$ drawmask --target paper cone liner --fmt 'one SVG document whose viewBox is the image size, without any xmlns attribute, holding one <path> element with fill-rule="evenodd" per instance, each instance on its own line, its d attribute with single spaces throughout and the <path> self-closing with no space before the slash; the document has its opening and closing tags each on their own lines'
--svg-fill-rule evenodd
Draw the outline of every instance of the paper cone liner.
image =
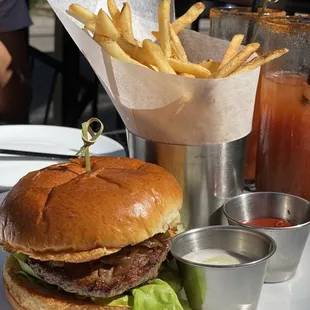
<svg viewBox="0 0 310 310">
<path fill-rule="evenodd" d="M 255 98 L 260 69 L 221 79 L 194 79 L 155 72 L 149 69 L 119 61 L 111 57 L 82 29 L 82 25 L 65 12 L 71 3 L 79 3 L 96 13 L 101 7 L 108 13 L 106 0 L 99 1 L 81 0 L 49 0 L 50 4 L 68 32 L 88 60 L 121 116 L 127 128 L 133 133 L 146 139 L 165 143 L 189 145 L 201 145 L 211 143 L 223 143 L 239 139 L 247 135 L 251 130 Z M 190 61 L 195 62 L 211 59 L 218 61 L 222 59 L 229 42 L 214 38 L 189 30 L 184 30 L 180 36 Z M 158 30 L 157 17 L 158 0 L 139 1 L 130 0 L 133 16 L 133 26 L 136 38 L 140 40 L 147 38 L 154 39 L 150 31 Z M 123 1 L 116 1 L 120 8 Z"/>
</svg>

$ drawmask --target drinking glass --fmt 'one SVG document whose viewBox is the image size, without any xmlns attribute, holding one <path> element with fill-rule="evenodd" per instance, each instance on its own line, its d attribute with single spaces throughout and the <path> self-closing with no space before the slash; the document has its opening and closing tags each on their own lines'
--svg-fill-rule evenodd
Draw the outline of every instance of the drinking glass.
<svg viewBox="0 0 310 310">
<path fill-rule="evenodd" d="M 241 7 L 239 8 L 212 8 L 210 11 L 210 19 L 211 23 L 210 32 L 210 36 L 211 36 L 230 41 L 235 34 L 244 34 L 245 36 L 242 44 L 246 44 L 254 40 L 261 44 L 261 50 L 264 50 L 264 38 L 258 30 L 258 25 L 257 23 L 260 19 L 272 16 L 285 16 L 287 12 L 279 10 L 267 8 L 264 15 L 261 18 L 258 13 L 252 13 L 250 7 Z M 261 82 L 259 80 L 257 91 L 257 96 L 255 104 L 252 127 L 252 131 L 247 139 L 245 162 L 245 175 L 246 185 L 249 190 L 254 188 L 257 149 L 260 119 L 259 106 L 260 86 Z"/>
<path fill-rule="evenodd" d="M 251 7 L 240 7 L 234 8 L 218 7 L 210 9 L 210 36 L 230 41 L 235 34 L 244 34 L 245 37 L 242 44 L 247 44 L 253 39 L 257 42 L 263 44 L 263 39 L 258 36 L 253 38 L 253 34 L 255 37 L 255 26 L 260 17 L 264 18 L 270 16 L 285 16 L 286 12 L 281 10 L 271 9 L 267 8 L 263 16 L 259 16 L 260 8 L 258 12 L 251 12 Z"/>
<path fill-rule="evenodd" d="M 256 173 L 256 186 L 259 191 L 268 191 L 283 192 L 299 196 L 310 200 L 310 102 L 309 93 L 310 53 L 310 17 L 271 17 L 260 22 L 259 33 L 264 37 L 266 49 L 270 50 L 281 47 L 289 48 L 290 52 L 284 56 L 264 66 L 261 79 L 261 89 L 259 101 L 261 119 L 260 123 Z"/>
</svg>

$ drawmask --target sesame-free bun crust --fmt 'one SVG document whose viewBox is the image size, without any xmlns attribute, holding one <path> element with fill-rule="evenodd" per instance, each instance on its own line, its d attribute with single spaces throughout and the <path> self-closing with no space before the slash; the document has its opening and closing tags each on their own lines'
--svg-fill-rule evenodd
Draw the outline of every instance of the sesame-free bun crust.
<svg viewBox="0 0 310 310">
<path fill-rule="evenodd" d="M 3 275 L 6 297 L 14 310 L 128 310 L 128 307 L 114 307 L 97 305 L 88 300 L 81 300 L 77 299 L 71 294 L 63 292 L 52 291 L 48 291 L 38 284 L 33 284 L 21 276 L 16 273 L 20 270 L 20 268 L 16 259 L 11 256 L 9 256 L 3 268 Z"/>
<path fill-rule="evenodd" d="M 0 245 L 6 250 L 13 253 L 20 252 L 26 254 L 35 259 L 74 262 L 87 262 L 118 251 L 123 247 L 141 242 L 159 233 L 165 232 L 179 222 L 179 210 L 182 204 L 182 193 L 179 185 L 173 176 L 158 166 L 134 159 L 107 157 L 91 157 L 91 173 L 85 173 L 84 159 L 76 159 L 69 163 L 55 165 L 27 174 L 12 188 L 3 202 L 0 211 Z"/>
</svg>

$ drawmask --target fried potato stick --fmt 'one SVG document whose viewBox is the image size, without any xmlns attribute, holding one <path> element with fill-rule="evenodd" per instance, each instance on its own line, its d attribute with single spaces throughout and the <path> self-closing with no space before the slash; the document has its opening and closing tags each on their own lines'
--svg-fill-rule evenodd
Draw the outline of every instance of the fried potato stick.
<svg viewBox="0 0 310 310">
<path fill-rule="evenodd" d="M 131 57 L 141 63 L 152 68 L 156 66 L 160 72 L 164 72 L 174 74 L 176 70 L 178 73 L 182 73 L 192 75 L 203 78 L 207 78 L 211 75 L 210 71 L 196 64 L 189 63 L 185 63 L 171 58 L 167 60 L 164 56 L 159 46 L 155 43 L 150 40 L 144 40 L 143 48 L 132 44 L 128 42 L 121 37 L 117 42 L 122 49 Z M 156 57 L 154 57 L 153 53 L 148 50 L 153 48 L 157 51 L 156 53 Z"/>
<path fill-rule="evenodd" d="M 171 24 L 169 25 L 170 31 L 171 45 L 173 54 L 179 59 L 179 60 L 187 62 L 188 60 L 186 53 L 178 36 L 175 32 Z"/>
<path fill-rule="evenodd" d="M 182 61 L 171 58 L 169 58 L 168 61 L 171 66 L 176 72 L 180 73 L 184 73 L 194 75 L 195 77 L 202 78 L 207 78 L 211 76 L 211 72 L 207 69 L 197 64 L 195 64 L 187 62 L 182 62 Z"/>
<path fill-rule="evenodd" d="M 176 75 L 175 71 L 173 70 L 168 61 L 165 57 L 160 47 L 160 46 L 148 39 L 143 40 L 143 49 L 145 49 L 153 59 L 154 60 L 159 71 L 171 74 Z"/>
<path fill-rule="evenodd" d="M 86 22 L 84 26 L 84 28 L 88 30 L 93 33 L 97 32 L 96 31 L 96 21 L 88 21 L 90 22 Z"/>
<path fill-rule="evenodd" d="M 116 41 L 120 38 L 121 34 L 120 33 L 117 29 L 110 17 L 101 9 L 98 13 L 97 18 L 96 26 L 95 28 L 95 32 L 100 35 L 102 35 L 115 41 Z"/>
<path fill-rule="evenodd" d="M 155 60 L 153 58 L 146 50 L 139 46 L 133 44 L 127 41 L 122 37 L 120 37 L 117 41 L 117 42 L 122 49 L 131 57 L 141 63 L 148 66 L 155 66 L 156 64 Z"/>
<path fill-rule="evenodd" d="M 191 74 L 185 73 L 178 73 L 179 77 L 180 76 L 191 78 L 195 78 L 195 76 Z"/>
<path fill-rule="evenodd" d="M 70 14 L 72 16 L 84 24 L 85 24 L 90 21 L 96 21 L 97 16 L 84 7 L 78 4 L 71 4 L 68 11 Z"/>
<path fill-rule="evenodd" d="M 125 2 L 124 1 L 120 16 L 120 27 L 122 36 L 129 42 L 133 44 L 136 44 L 136 41 L 134 37 L 132 25 L 132 16 L 131 9 L 129 3 Z"/>
<path fill-rule="evenodd" d="M 234 72 L 231 74 L 234 75 L 243 72 L 247 72 L 255 69 L 275 59 L 280 57 L 290 51 L 286 48 L 281 48 L 283 49 L 279 49 L 263 54 L 262 56 L 258 56 L 254 58 L 250 61 L 246 63 L 245 63 L 238 69 Z"/>
<path fill-rule="evenodd" d="M 238 34 L 234 36 L 229 45 L 223 58 L 221 63 L 220 68 L 222 67 L 238 54 L 239 49 L 244 37 L 244 35 L 240 34 Z"/>
<path fill-rule="evenodd" d="M 96 35 L 94 38 L 95 41 L 100 44 L 100 45 L 110 56 L 119 60 L 122 61 L 129 63 L 134 64 L 145 67 L 144 65 L 133 59 L 127 54 L 122 50 L 118 43 L 108 38 L 101 36 Z"/>
<path fill-rule="evenodd" d="M 260 45 L 259 43 L 251 43 L 246 46 L 233 58 L 221 68 L 216 72 L 212 74 L 211 78 L 223 78 L 228 76 L 239 68 L 249 57 L 259 49 Z"/>
<path fill-rule="evenodd" d="M 118 29 L 120 29 L 120 11 L 117 6 L 115 2 L 115 0 L 107 0 L 107 4 L 109 13 L 113 22 Z"/>
<path fill-rule="evenodd" d="M 185 28 L 194 22 L 202 13 L 205 9 L 205 5 L 201 2 L 197 2 L 183 15 L 176 20 L 172 23 L 172 26 L 176 34 L 177 34 Z M 157 31 L 153 31 L 152 33 L 157 40 L 159 40 L 159 32 Z"/>
<path fill-rule="evenodd" d="M 197 2 L 183 15 L 176 20 L 173 24 L 173 27 L 176 33 L 177 34 L 185 28 L 190 25 L 202 14 L 205 9 L 205 5 L 201 2 Z"/>
<path fill-rule="evenodd" d="M 207 69 L 212 73 L 216 72 L 219 68 L 221 63 L 219 62 L 218 62 L 211 60 L 208 60 L 204 61 L 199 63 L 197 63 L 201 66 Z"/>
<path fill-rule="evenodd" d="M 171 1 L 169 0 L 162 0 L 159 5 L 158 8 L 158 14 L 159 36 L 159 42 L 165 57 L 171 57 L 171 51 L 170 30 L 170 9 Z"/>
</svg>

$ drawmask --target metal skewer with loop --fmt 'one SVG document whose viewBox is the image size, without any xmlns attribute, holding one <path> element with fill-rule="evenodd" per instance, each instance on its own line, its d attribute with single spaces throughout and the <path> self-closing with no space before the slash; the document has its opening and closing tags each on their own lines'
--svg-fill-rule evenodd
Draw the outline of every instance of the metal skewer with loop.
<svg viewBox="0 0 310 310">
<path fill-rule="evenodd" d="M 91 118 L 86 122 L 82 123 L 82 139 L 84 144 L 76 154 L 76 156 L 85 158 L 85 164 L 86 170 L 87 172 L 91 172 L 91 168 L 89 151 L 89 147 L 93 145 L 102 133 L 104 129 L 104 126 L 101 121 L 97 118 Z M 92 123 L 99 123 L 100 127 L 98 131 L 96 132 L 95 133 L 91 127 Z M 91 137 L 89 139 L 89 133 Z"/>
</svg>

